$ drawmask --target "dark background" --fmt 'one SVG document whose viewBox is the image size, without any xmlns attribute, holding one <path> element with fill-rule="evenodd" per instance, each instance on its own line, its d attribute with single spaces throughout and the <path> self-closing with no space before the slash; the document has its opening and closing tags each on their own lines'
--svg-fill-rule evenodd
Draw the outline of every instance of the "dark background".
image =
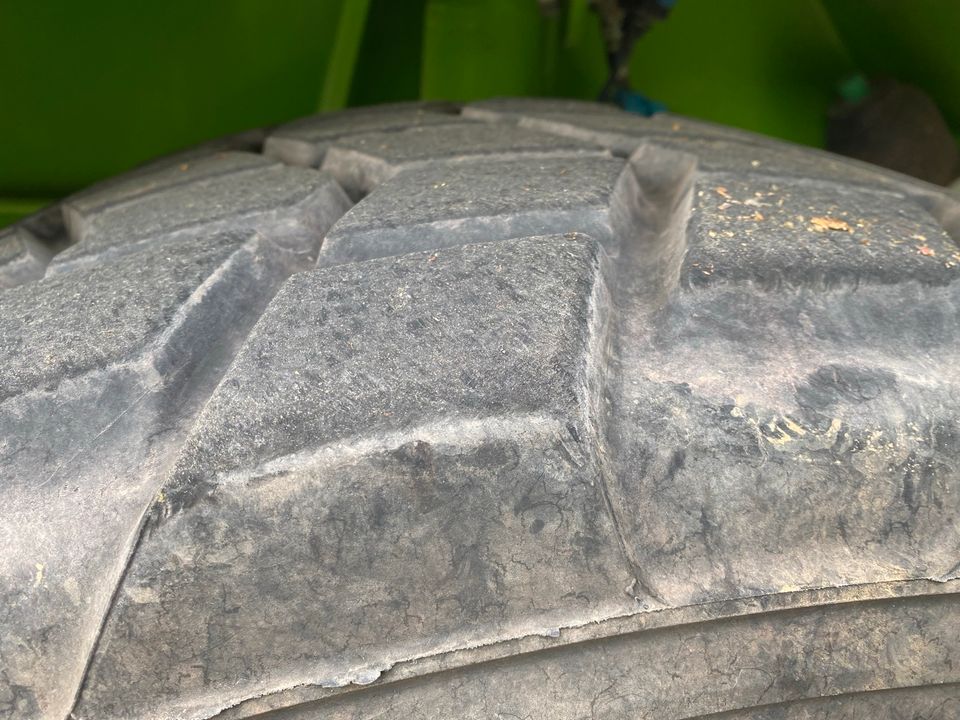
<svg viewBox="0 0 960 720">
<path fill-rule="evenodd" d="M 598 22 L 584 0 L 568 0 L 557 12 L 543 12 L 535 0 L 171 0 L 163 3 L 66 0 L 0 0 L 0 208 L 1 226 L 65 194 L 155 156 L 218 135 L 344 106 L 418 98 L 464 100 L 497 95 L 543 95 L 594 98 L 606 77 Z M 638 44 L 631 63 L 633 86 L 678 112 L 813 145 L 823 145 L 825 114 L 841 80 L 852 72 L 891 77 L 921 87 L 936 101 L 955 135 L 960 129 L 960 1 L 941 0 L 678 0 L 673 13 Z"/>
</svg>

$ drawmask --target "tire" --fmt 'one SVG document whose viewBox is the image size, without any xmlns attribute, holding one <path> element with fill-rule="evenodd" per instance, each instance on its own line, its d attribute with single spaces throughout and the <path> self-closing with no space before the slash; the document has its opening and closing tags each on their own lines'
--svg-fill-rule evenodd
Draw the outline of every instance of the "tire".
<svg viewBox="0 0 960 720">
<path fill-rule="evenodd" d="M 938 188 L 835 156 L 677 117 L 640 118 L 603 106 L 565 101 L 493 100 L 460 108 L 441 104 L 384 106 L 315 117 L 195 149 L 86 190 L 4 232 L 0 245 L 0 712 L 2 718 L 650 718 L 911 720 L 960 717 L 960 247 L 960 207 Z"/>
</svg>

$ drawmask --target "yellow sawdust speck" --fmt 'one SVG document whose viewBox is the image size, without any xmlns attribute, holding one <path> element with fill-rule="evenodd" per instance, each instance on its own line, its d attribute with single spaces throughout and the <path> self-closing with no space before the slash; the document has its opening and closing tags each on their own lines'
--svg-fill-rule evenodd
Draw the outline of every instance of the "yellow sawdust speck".
<svg viewBox="0 0 960 720">
<path fill-rule="evenodd" d="M 814 230 L 819 232 L 832 231 L 839 231 L 852 232 L 852 229 L 846 221 L 840 219 L 822 216 L 811 217 L 810 222 Z"/>
</svg>

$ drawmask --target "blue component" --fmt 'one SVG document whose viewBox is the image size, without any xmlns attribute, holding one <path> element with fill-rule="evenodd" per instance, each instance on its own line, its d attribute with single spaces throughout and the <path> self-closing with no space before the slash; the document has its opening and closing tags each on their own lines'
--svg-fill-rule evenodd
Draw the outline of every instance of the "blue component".
<svg viewBox="0 0 960 720">
<path fill-rule="evenodd" d="M 663 103 L 649 98 L 640 93 L 631 90 L 621 89 L 616 92 L 616 101 L 619 106 L 625 110 L 643 115 L 648 117 L 660 112 L 664 112 L 668 109 Z"/>
</svg>

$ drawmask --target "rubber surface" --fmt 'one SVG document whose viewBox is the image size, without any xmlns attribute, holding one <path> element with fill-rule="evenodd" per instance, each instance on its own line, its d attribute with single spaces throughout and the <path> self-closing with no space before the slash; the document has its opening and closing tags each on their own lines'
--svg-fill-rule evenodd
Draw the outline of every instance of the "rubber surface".
<svg viewBox="0 0 960 720">
<path fill-rule="evenodd" d="M 462 108 L 439 104 L 357 109 L 229 139 L 161 161 L 78 194 L 0 236 L 0 718 L 305 718 L 445 717 L 933 720 L 960 714 L 960 285 L 960 207 L 939 189 L 855 162 L 678 117 L 638 118 L 604 106 L 566 101 L 493 100 Z"/>
</svg>

